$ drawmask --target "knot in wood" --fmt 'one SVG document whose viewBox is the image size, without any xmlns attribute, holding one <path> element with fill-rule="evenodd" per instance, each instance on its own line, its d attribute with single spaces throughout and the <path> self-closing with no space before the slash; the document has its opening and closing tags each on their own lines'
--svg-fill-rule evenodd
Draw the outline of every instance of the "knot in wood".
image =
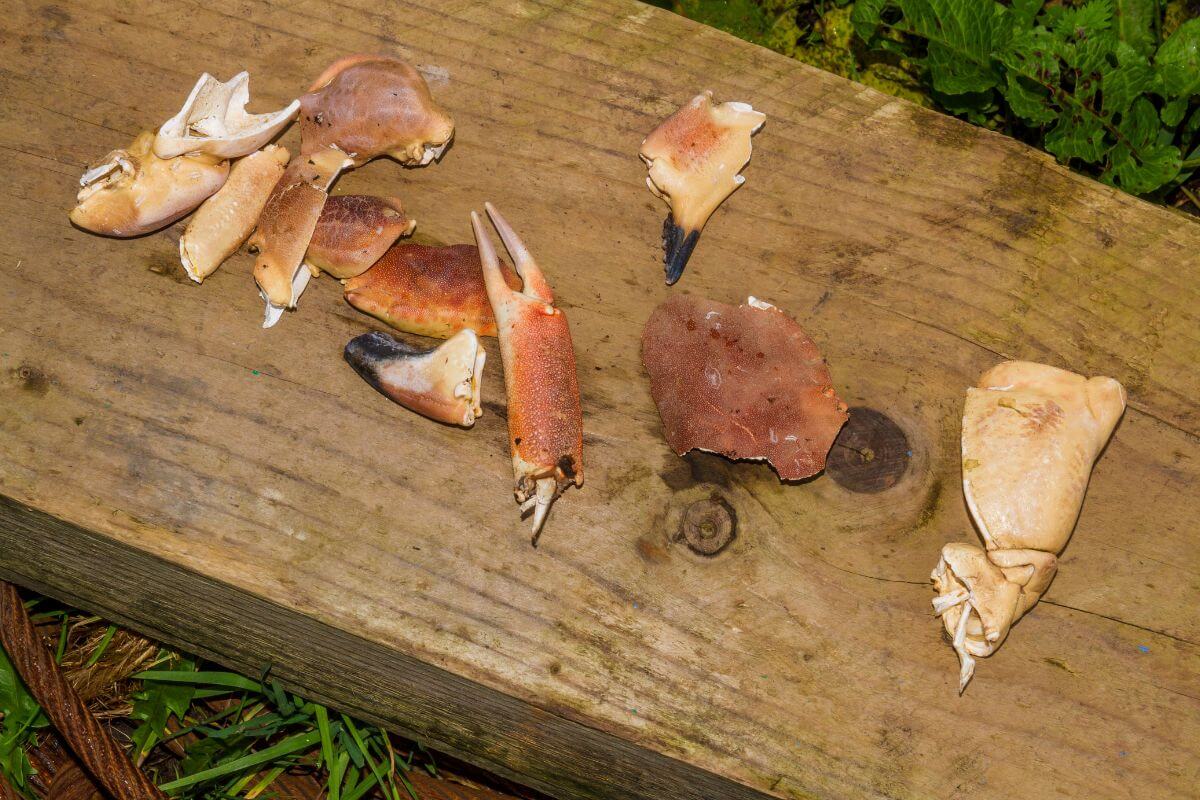
<svg viewBox="0 0 1200 800">
<path fill-rule="evenodd" d="M 736 517 L 733 509 L 725 499 L 715 494 L 709 498 L 693 502 L 685 509 L 678 538 L 683 540 L 692 551 L 700 555 L 711 557 L 721 552 L 736 537 Z"/>
<path fill-rule="evenodd" d="M 851 491 L 863 493 L 877 493 L 895 486 L 905 474 L 912 456 L 912 451 L 904 431 L 887 415 L 868 407 L 856 407 L 849 410 L 850 417 L 833 444 L 826 463 L 826 470 L 832 479 L 841 486 Z"/>
</svg>

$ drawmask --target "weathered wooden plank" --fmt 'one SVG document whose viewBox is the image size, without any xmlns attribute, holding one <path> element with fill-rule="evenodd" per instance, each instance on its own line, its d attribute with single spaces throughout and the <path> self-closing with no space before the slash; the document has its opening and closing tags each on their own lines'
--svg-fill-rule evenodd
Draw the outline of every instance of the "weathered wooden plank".
<svg viewBox="0 0 1200 800">
<path fill-rule="evenodd" d="M 621 2 L 381 4 L 208 2 L 187 8 L 85 0 L 68 5 L 21 5 L 1 21 L 0 144 L 11 161 L 0 236 L 0 495 L 0 571 L 245 669 L 271 661 L 296 687 L 566 797 L 735 797 L 741 791 L 779 796 L 1191 796 L 1200 773 L 1197 486 L 1197 225 L 1069 174 L 1029 148 L 877 94 L 650 8 Z M 64 222 L 82 164 L 173 112 L 197 73 L 250 69 L 261 108 L 287 99 L 332 58 L 353 50 L 394 51 L 449 77 L 433 86 L 460 126 L 443 164 L 410 171 L 382 161 L 344 177 L 337 189 L 402 195 L 424 241 L 469 241 L 467 211 L 493 199 L 519 227 L 547 270 L 574 329 L 585 410 L 588 485 L 558 502 L 540 549 L 531 551 L 511 498 L 498 353 L 485 374 L 487 414 L 470 433 L 428 424 L 374 396 L 338 358 L 343 343 L 373 323 L 344 306 L 332 281 L 319 280 L 279 327 L 264 333 L 245 255 L 196 288 L 176 265 L 177 230 L 124 243 L 87 236 Z M 957 699 L 954 658 L 928 613 L 927 575 L 943 542 L 972 536 L 958 487 L 958 419 L 963 389 L 1001 356 L 1032 357 L 1124 380 L 1133 406 L 1098 466 L 1076 535 L 1048 597 Z M 827 477 L 783 487 L 765 467 L 671 454 L 663 444 L 636 350 L 642 323 L 655 303 L 679 289 L 733 302 L 752 292 L 790 310 L 821 344 L 845 400 L 882 411 L 906 432 L 913 456 L 897 486 L 877 494 L 852 493 Z M 659 118 L 703 86 L 767 111 L 745 187 L 718 211 L 681 285 L 663 287 L 657 245 L 662 209 L 645 190 L 636 145 Z M 716 492 L 737 510 L 738 538 L 717 559 L 700 559 L 674 538 L 681 509 Z"/>
</svg>

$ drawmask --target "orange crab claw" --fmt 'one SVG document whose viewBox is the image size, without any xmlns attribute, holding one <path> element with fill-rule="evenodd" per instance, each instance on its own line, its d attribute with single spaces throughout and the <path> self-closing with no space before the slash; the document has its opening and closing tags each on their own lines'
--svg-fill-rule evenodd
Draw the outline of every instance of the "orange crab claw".
<svg viewBox="0 0 1200 800">
<path fill-rule="evenodd" d="M 497 336 L 496 323 L 484 284 L 478 248 L 472 245 L 427 246 L 413 244 L 393 245 L 367 272 L 345 282 L 345 298 L 354 307 L 377 318 L 398 330 L 431 337 L 447 338 L 464 329 L 473 329 L 481 336 Z M 507 263 L 501 262 L 500 267 L 507 285 L 514 289 L 521 289 L 521 280 Z"/>
<path fill-rule="evenodd" d="M 497 324 L 505 379 L 511 452 L 515 476 L 515 494 L 522 511 L 533 509 L 533 545 L 537 541 L 551 503 L 571 484 L 583 485 L 582 436 L 582 416 L 574 352 L 565 314 L 553 305 L 553 294 L 537 264 L 513 229 L 489 202 L 486 211 L 514 261 L 524 289 L 515 291 L 505 281 L 494 246 L 477 213 L 470 214 L 479 251 L 485 285 Z"/>
<path fill-rule="evenodd" d="M 309 244 L 305 260 L 310 267 L 327 272 L 337 279 L 348 279 L 361 274 L 370 268 L 399 237 L 411 234 L 417 223 L 406 216 L 399 199 L 360 195 L 341 195 L 328 198 L 324 206 Z"/>
<path fill-rule="evenodd" d="M 356 337 L 347 344 L 344 351 L 344 358 L 359 375 L 378 391 L 401 406 L 435 420 L 449 424 L 470 427 L 482 412 L 480 401 L 480 385 L 486 354 L 473 330 L 463 330 L 437 347 L 430 349 L 416 348 L 385 333 L 376 331 Z"/>
</svg>

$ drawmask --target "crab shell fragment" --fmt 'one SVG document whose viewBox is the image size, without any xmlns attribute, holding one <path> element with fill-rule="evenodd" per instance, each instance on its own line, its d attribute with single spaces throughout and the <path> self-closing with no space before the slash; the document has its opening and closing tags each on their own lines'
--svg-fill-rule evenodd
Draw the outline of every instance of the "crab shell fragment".
<svg viewBox="0 0 1200 800">
<path fill-rule="evenodd" d="M 288 150 L 270 144 L 264 149 L 236 161 L 226 182 L 218 192 L 204 202 L 189 222 L 179 244 L 181 263 L 190 278 L 199 283 L 214 272 L 252 233 L 268 197 L 281 176 L 289 159 Z"/>
<path fill-rule="evenodd" d="M 582 416 L 573 345 L 565 313 L 554 305 L 554 295 L 534 259 L 510 225 L 489 202 L 484 206 L 512 259 L 523 284 L 520 290 L 511 289 L 501 272 L 495 248 L 478 214 L 472 212 L 471 218 L 483 270 L 487 293 L 496 319 L 505 377 L 510 448 L 515 479 L 515 494 L 522 511 L 533 509 L 533 543 L 535 547 L 550 506 L 569 485 L 583 486 Z"/>
<path fill-rule="evenodd" d="M 480 385 L 486 354 L 473 331 L 463 330 L 437 347 L 430 349 L 417 348 L 379 331 L 360 335 L 345 346 L 344 358 L 364 380 L 381 393 L 401 406 L 440 422 L 468 427 L 483 413 L 480 401 Z"/>
<path fill-rule="evenodd" d="M 335 62 L 320 76 L 308 93 L 301 97 L 300 119 L 303 155 L 335 146 L 351 156 L 356 167 L 378 156 L 388 155 L 407 165 L 426 165 L 440 157 L 453 136 L 454 122 L 435 102 L 424 79 L 412 66 L 397 58 L 379 55 L 353 55 Z"/>
<path fill-rule="evenodd" d="M 96 233 L 118 237 L 133 237 L 162 228 L 187 214 L 222 187 L 229 173 L 229 161 L 212 156 L 201 154 L 162 159 L 153 152 L 154 133 L 143 131 L 128 148 L 112 151 L 83 174 L 75 208 L 69 213 L 70 220 L 77 226 Z"/>
<path fill-rule="evenodd" d="M 936 594 L 933 603 L 960 659 L 959 692 L 963 691 L 974 673 L 975 658 L 990 656 L 1005 639 L 1011 626 L 1039 600 L 1057 572 L 1057 556 L 1068 542 L 1080 512 L 1093 464 L 1109 439 L 1126 406 L 1125 391 L 1117 381 L 1106 377 L 1087 378 L 1065 370 L 1028 362 L 1005 362 L 983 374 L 976 388 L 968 389 L 962 425 L 963 487 L 968 509 L 987 549 L 964 543 L 947 544 L 931 576 Z"/>
<path fill-rule="evenodd" d="M 393 246 L 366 272 L 345 282 L 345 299 L 354 307 L 377 318 L 398 330 L 431 337 L 446 338 L 464 329 L 473 329 L 481 336 L 497 336 L 496 322 L 487 295 L 478 248 L 473 245 L 428 246 L 413 244 L 398 244 Z M 521 289 L 521 280 L 507 263 L 499 262 L 504 282 L 513 290 Z"/>
<path fill-rule="evenodd" d="M 154 151 L 161 158 L 169 158 L 186 153 L 202 152 L 222 158 L 237 158 L 257 151 L 289 124 L 301 105 L 297 99 L 281 110 L 267 114 L 250 114 L 244 109 L 249 100 L 249 73 L 242 71 L 225 83 L 206 73 L 202 74 L 179 112 L 160 127 L 154 141 Z"/>
<path fill-rule="evenodd" d="M 328 273 L 338 279 L 352 278 L 368 270 L 399 237 L 411 234 L 416 223 L 405 215 L 400 199 L 361 195 L 339 195 L 327 199 L 308 247 L 305 262 L 311 267 Z"/>
<path fill-rule="evenodd" d="M 308 156 L 298 156 L 291 161 L 270 194 L 260 216 L 258 226 L 250 240 L 250 246 L 258 251 L 254 269 L 254 276 L 266 306 L 263 328 L 271 327 L 277 322 L 286 308 L 293 308 L 312 275 L 304 265 L 304 257 L 328 197 L 328 188 L 341 170 L 350 165 L 349 158 L 334 147 Z"/>
<path fill-rule="evenodd" d="M 784 480 L 800 480 L 821 471 L 832 443 L 848 417 L 847 409 L 835 393 L 828 368 L 816 346 L 799 325 L 775 307 L 751 297 L 745 305 L 733 306 L 685 294 L 672 296 L 653 311 L 642 333 L 642 355 L 668 444 L 680 456 L 695 448 L 735 459 L 767 460 Z"/>
<path fill-rule="evenodd" d="M 746 180 L 739 173 L 748 162 L 752 154 L 751 136 L 764 124 L 766 116 L 743 102 L 728 102 L 714 106 L 711 91 L 704 91 L 670 116 L 645 138 L 638 154 L 648 167 L 647 184 L 651 192 L 667 202 L 671 211 L 664 223 L 663 236 L 667 284 L 674 284 L 681 276 L 706 222 L 718 206 Z"/>
</svg>

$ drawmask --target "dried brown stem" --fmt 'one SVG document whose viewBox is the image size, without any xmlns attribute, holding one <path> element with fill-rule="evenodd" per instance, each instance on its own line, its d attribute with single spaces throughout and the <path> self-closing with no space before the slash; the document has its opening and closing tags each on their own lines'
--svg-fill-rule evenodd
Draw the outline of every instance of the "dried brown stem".
<svg viewBox="0 0 1200 800">
<path fill-rule="evenodd" d="M 103 726 L 68 682 L 34 627 L 15 587 L 0 580 L 0 641 L 29 690 L 85 769 L 116 800 L 165 800 L 166 796 L 132 763 L 119 744 Z"/>
</svg>

